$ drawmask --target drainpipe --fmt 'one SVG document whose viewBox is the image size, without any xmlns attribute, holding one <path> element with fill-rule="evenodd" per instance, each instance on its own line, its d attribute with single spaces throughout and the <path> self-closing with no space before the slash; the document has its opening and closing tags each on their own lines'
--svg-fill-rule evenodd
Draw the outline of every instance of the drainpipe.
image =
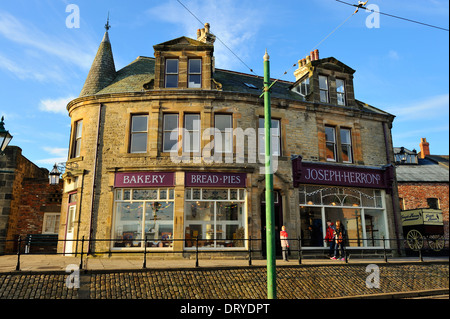
<svg viewBox="0 0 450 319">
<path fill-rule="evenodd" d="M 99 141 L 100 125 L 101 117 L 102 105 L 101 103 L 99 104 L 98 117 L 97 132 L 96 141 L 96 145 L 93 166 L 92 184 L 91 203 L 91 209 L 89 225 L 89 237 L 88 250 L 87 254 L 90 255 L 92 251 L 92 242 L 91 240 L 93 236 L 93 222 L 94 204 L 95 190 L 96 186 L 97 164 Z"/>
<path fill-rule="evenodd" d="M 386 157 L 386 161 L 388 165 L 392 165 L 392 163 L 390 153 L 390 149 L 388 139 L 388 134 L 386 126 L 389 125 L 383 121 L 382 126 L 383 124 L 383 129 L 385 144 Z M 391 195 L 392 205 L 394 216 L 394 221 L 395 233 L 397 240 L 399 239 L 399 235 L 397 219 L 398 212 L 396 209 L 396 205 L 394 197 L 394 193 L 393 186 L 391 190 Z M 400 255 L 400 247 L 398 241 L 397 244 L 397 251 Z M 394 179 L 394 183 L 396 183 L 395 181 Z M 394 173 L 395 175 L 395 170 Z"/>
</svg>

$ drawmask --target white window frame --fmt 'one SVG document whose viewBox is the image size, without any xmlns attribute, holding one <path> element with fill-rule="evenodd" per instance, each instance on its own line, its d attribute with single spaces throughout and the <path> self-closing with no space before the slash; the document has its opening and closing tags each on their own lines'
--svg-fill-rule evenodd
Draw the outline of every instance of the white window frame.
<svg viewBox="0 0 450 319">
<path fill-rule="evenodd" d="M 176 121 L 177 125 L 176 129 L 179 133 L 179 119 L 179 114 L 167 113 L 165 114 L 163 114 L 163 125 L 162 144 L 162 151 L 165 152 L 171 152 L 173 148 L 173 146 L 172 145 L 171 149 L 166 149 L 165 146 L 166 137 L 166 133 L 168 133 L 172 134 L 172 133 L 175 129 L 169 129 L 169 131 L 166 127 L 166 120 L 165 122 L 166 117 L 172 116 L 176 116 Z M 178 142 L 179 144 L 178 136 L 179 134 L 178 132 L 177 134 L 177 140 L 175 144 L 176 146 L 176 150 L 178 150 Z"/>
<path fill-rule="evenodd" d="M 74 130 L 75 128 L 74 134 L 72 156 L 72 158 L 75 158 L 80 157 L 81 149 L 82 138 L 82 134 L 83 120 L 81 119 L 74 123 Z"/>
<path fill-rule="evenodd" d="M 325 103 L 329 103 L 329 85 L 328 76 L 320 75 L 319 76 L 319 86 L 320 98 L 320 102 Z M 324 79 L 326 84 L 326 89 L 322 87 L 321 86 L 321 79 Z M 323 101 L 322 98 L 322 92 L 325 92 L 326 96 L 326 101 Z"/>
<path fill-rule="evenodd" d="M 179 61 L 180 60 L 176 59 L 169 58 L 165 60 L 165 82 L 164 84 L 165 88 L 178 88 L 179 76 Z M 175 72 L 168 72 L 168 61 L 176 61 L 177 63 L 177 71 Z M 175 86 L 168 86 L 167 83 L 168 85 L 167 76 L 170 75 L 176 75 L 176 81 L 177 85 Z"/>
<path fill-rule="evenodd" d="M 202 86 L 202 59 L 200 58 L 192 58 L 194 59 L 189 59 L 188 64 L 188 88 L 201 88 Z M 193 61 L 200 61 L 200 71 L 198 72 L 191 72 L 191 62 Z M 198 84 L 191 84 L 190 77 L 191 79 L 191 75 L 200 75 L 200 83 Z"/>
<path fill-rule="evenodd" d="M 336 131 L 336 127 L 326 125 L 325 128 L 325 156 L 328 156 L 326 154 L 328 149 L 328 145 L 331 144 L 333 145 L 333 150 L 334 158 L 332 159 L 326 157 L 326 160 L 332 162 L 337 162 L 337 146 Z M 328 128 L 333 130 L 333 135 L 332 133 L 333 139 L 333 141 L 327 139 L 326 129 Z"/>
<path fill-rule="evenodd" d="M 341 147 L 341 154 L 343 154 L 343 151 L 344 147 L 347 147 L 348 155 L 349 156 L 349 160 L 347 161 L 342 160 L 343 163 L 353 163 L 353 155 L 352 138 L 352 134 L 351 129 L 345 128 L 340 128 Z M 344 131 L 348 131 L 349 137 L 349 143 L 344 143 L 342 140 L 342 132 Z M 342 155 L 341 156 L 343 159 Z"/>
<path fill-rule="evenodd" d="M 192 113 L 184 113 L 183 145 L 183 152 L 189 152 L 196 153 L 200 152 L 201 146 L 201 119 L 200 114 Z M 192 129 L 187 129 L 186 121 L 188 117 L 195 117 L 198 119 L 193 119 L 192 125 Z M 190 136 L 193 136 L 192 142 L 197 141 L 198 148 L 196 148 L 192 145 L 190 145 L 190 140 L 191 142 Z"/>
<path fill-rule="evenodd" d="M 148 115 L 146 114 L 136 114 L 131 116 L 130 131 L 130 153 L 145 153 L 147 152 L 148 136 Z M 145 150 L 143 151 L 133 151 L 133 136 L 139 134 L 145 134 L 146 138 L 145 146 Z M 139 117 L 145 117 L 147 123 L 145 131 L 133 131 L 133 120 Z"/>
<path fill-rule="evenodd" d="M 214 141 L 220 140 L 216 137 L 218 133 L 217 131 L 220 131 L 221 137 L 221 143 L 220 150 L 217 146 L 215 141 L 214 146 L 214 152 L 220 153 L 223 154 L 228 154 L 233 153 L 233 118 L 232 114 L 215 114 L 214 118 L 215 128 L 215 136 Z M 222 130 L 217 127 L 217 118 L 220 117 L 228 117 L 229 119 L 229 127 L 226 127 L 225 130 Z"/>
<path fill-rule="evenodd" d="M 345 89 L 346 81 L 342 79 L 336 79 L 336 86 L 337 100 L 337 104 L 340 105 L 345 106 L 346 104 L 346 91 Z M 342 91 L 339 91 L 339 88 L 342 87 Z M 337 83 L 342 82 L 342 86 Z M 341 101 L 343 102 L 340 102 Z"/>
<path fill-rule="evenodd" d="M 271 140 L 272 156 L 281 156 L 282 149 L 281 148 L 282 141 L 281 138 L 281 120 L 272 118 L 271 121 Z M 265 125 L 264 127 L 265 122 L 263 117 L 260 117 L 258 121 L 259 128 L 258 131 L 258 137 L 259 135 L 258 141 L 259 147 L 258 147 L 260 156 L 261 155 L 265 155 Z M 278 139 L 278 146 L 276 150 L 275 150 L 273 146 L 274 145 L 273 141 Z M 278 124 L 277 128 L 274 128 L 273 122 L 277 122 Z"/>
</svg>

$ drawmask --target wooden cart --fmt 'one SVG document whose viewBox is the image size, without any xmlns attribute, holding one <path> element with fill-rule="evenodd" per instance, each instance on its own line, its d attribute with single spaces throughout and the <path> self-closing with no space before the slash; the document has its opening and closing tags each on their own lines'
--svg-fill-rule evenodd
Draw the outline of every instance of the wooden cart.
<svg viewBox="0 0 450 319">
<path fill-rule="evenodd" d="M 401 212 L 403 231 L 407 244 L 409 248 L 416 251 L 422 249 L 426 240 L 429 248 L 435 251 L 439 251 L 443 249 L 445 244 L 444 233 L 443 215 L 441 210 L 431 209 L 415 209 L 413 210 L 406 210 Z"/>
</svg>

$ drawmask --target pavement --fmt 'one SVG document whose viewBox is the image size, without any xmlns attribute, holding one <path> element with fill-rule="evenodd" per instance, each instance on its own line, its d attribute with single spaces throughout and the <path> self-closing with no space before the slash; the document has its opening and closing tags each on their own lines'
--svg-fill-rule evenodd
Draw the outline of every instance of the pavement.
<svg viewBox="0 0 450 319">
<path fill-rule="evenodd" d="M 20 271 L 16 271 L 17 255 L 0 256 L 0 299 L 184 299 L 213 299 L 217 300 L 240 299 L 267 299 L 267 279 L 266 260 L 253 259 L 250 267 L 248 260 L 216 259 L 199 259 L 198 268 L 194 259 L 168 258 L 164 259 L 148 258 L 144 270 L 142 256 L 84 257 L 82 271 L 76 272 L 80 264 L 81 257 L 67 257 L 56 255 L 20 255 Z M 448 296 L 449 280 L 448 257 L 442 258 L 423 257 L 423 263 L 416 258 L 390 258 L 386 264 L 382 258 L 366 259 L 350 259 L 348 263 L 324 259 L 303 259 L 300 266 L 297 260 L 285 261 L 277 260 L 277 298 L 285 299 L 386 298 L 410 298 L 434 295 Z"/>
</svg>

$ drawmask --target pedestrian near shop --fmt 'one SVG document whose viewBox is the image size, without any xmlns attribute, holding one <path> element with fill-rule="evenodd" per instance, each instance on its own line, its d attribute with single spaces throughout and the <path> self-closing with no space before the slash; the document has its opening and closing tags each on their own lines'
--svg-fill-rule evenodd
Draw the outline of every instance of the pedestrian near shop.
<svg viewBox="0 0 450 319">
<path fill-rule="evenodd" d="M 334 256 L 330 259 L 336 260 L 340 259 L 344 261 L 345 259 L 345 252 L 344 247 L 346 239 L 346 233 L 345 229 L 340 220 L 337 220 L 335 226 L 334 236 L 335 244 L 335 251 Z M 339 255 L 340 252 L 340 257 Z"/>
<path fill-rule="evenodd" d="M 333 222 L 330 221 L 332 220 L 327 220 L 327 226 L 325 240 L 326 242 L 329 247 L 329 255 L 328 257 L 330 258 L 334 256 L 335 242 L 334 237 L 335 227 Z"/>
<path fill-rule="evenodd" d="M 284 226 L 282 226 L 282 231 L 281 229 L 280 235 L 282 251 L 283 260 L 286 261 L 288 261 L 288 253 L 289 247 L 288 234 L 286 231 L 286 227 Z"/>
</svg>

